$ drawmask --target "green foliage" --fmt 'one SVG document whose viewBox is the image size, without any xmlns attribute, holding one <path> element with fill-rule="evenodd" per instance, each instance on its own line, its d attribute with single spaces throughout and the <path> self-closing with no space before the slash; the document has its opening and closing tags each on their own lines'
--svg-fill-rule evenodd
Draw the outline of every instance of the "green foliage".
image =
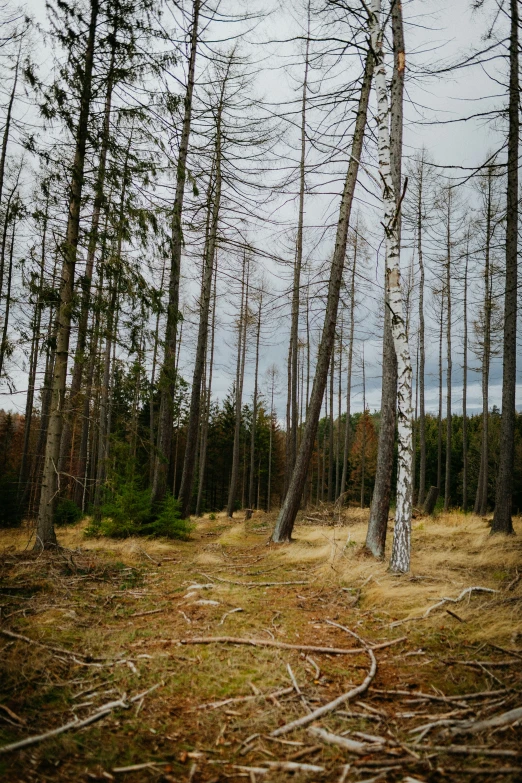
<svg viewBox="0 0 522 783">
<path fill-rule="evenodd" d="M 58 503 L 54 515 L 54 524 L 58 526 L 73 525 L 80 521 L 83 516 L 83 511 L 71 500 L 63 497 Z"/>
<path fill-rule="evenodd" d="M 85 531 L 86 536 L 104 536 L 114 538 L 125 538 L 131 536 L 165 537 L 179 539 L 187 539 L 192 529 L 190 523 L 180 518 L 178 502 L 169 494 L 155 509 L 152 508 L 150 490 L 140 488 L 135 481 L 121 483 L 112 496 L 101 508 L 101 520 L 92 522 Z"/>
</svg>

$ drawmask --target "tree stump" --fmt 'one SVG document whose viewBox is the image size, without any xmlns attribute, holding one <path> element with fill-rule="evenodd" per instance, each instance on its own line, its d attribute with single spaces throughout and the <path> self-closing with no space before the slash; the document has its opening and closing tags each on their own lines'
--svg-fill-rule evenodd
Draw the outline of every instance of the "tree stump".
<svg viewBox="0 0 522 783">
<path fill-rule="evenodd" d="M 439 490 L 438 486 L 431 486 L 425 501 L 423 509 L 425 514 L 432 515 L 438 498 Z"/>
<path fill-rule="evenodd" d="M 245 521 L 247 521 L 251 519 L 253 513 L 253 509 L 245 509 Z"/>
</svg>

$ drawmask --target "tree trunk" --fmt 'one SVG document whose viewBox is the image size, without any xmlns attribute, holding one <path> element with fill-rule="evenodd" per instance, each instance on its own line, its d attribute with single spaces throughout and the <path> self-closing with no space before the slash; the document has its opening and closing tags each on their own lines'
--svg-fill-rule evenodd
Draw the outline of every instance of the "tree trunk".
<svg viewBox="0 0 522 783">
<path fill-rule="evenodd" d="M 183 242 L 182 217 L 188 149 L 192 114 L 192 102 L 195 79 L 195 67 L 198 39 L 198 25 L 201 0 L 194 0 L 188 74 L 184 106 L 184 113 L 177 167 L 175 196 L 172 213 L 171 234 L 171 261 L 164 354 L 160 377 L 160 407 L 158 421 L 158 436 L 152 496 L 153 505 L 163 499 L 167 489 L 167 482 L 171 452 L 173 421 L 173 404 L 176 382 L 175 369 L 177 334 L 179 315 L 179 294 L 181 254 Z"/>
<path fill-rule="evenodd" d="M 253 509 L 255 504 L 254 492 L 255 456 L 255 446 L 256 430 L 258 407 L 258 383 L 259 355 L 261 324 L 262 302 L 263 298 L 261 292 L 259 303 L 257 328 L 255 365 L 254 382 L 253 409 L 251 432 L 250 453 L 250 471 L 249 484 L 248 505 L 250 509 Z"/>
<path fill-rule="evenodd" d="M 446 281 L 447 314 L 446 323 L 447 378 L 446 379 L 447 388 L 446 423 L 446 453 L 445 478 L 444 511 L 448 512 L 450 501 L 451 461 L 452 421 L 452 390 L 451 386 L 452 380 L 452 357 L 451 334 L 452 320 L 451 299 L 451 192 L 448 189 L 447 216 L 447 238 Z"/>
<path fill-rule="evenodd" d="M 438 370 L 438 388 L 439 392 L 438 405 L 438 422 L 437 445 L 437 486 L 440 494 L 442 483 L 442 424 L 443 388 L 442 350 L 443 340 L 444 301 L 443 290 L 440 291 L 441 300 L 441 309 L 439 329 L 439 347 Z"/>
<path fill-rule="evenodd" d="M 187 437 L 181 483 L 179 495 L 181 517 L 188 517 L 192 498 L 197 439 L 200 422 L 201 385 L 205 363 L 205 357 L 207 348 L 210 305 L 212 290 L 212 280 L 216 247 L 221 195 L 221 119 L 226 81 L 226 75 L 223 82 L 216 120 L 216 137 L 214 157 L 215 177 L 215 191 L 212 199 L 211 188 L 209 188 L 209 212 L 212 204 L 209 232 L 204 262 L 204 268 L 200 299 L 200 310 L 199 325 L 195 364 L 192 383 L 190 409 L 187 430 Z"/>
<path fill-rule="evenodd" d="M 14 245 L 16 233 L 17 211 L 16 201 L 13 208 L 12 220 L 11 239 L 9 253 L 9 262 L 7 280 L 7 285 L 5 299 L 5 307 L 3 321 L 2 337 L 0 343 L 0 379 L 3 371 L 5 357 L 8 350 L 8 329 L 11 301 L 11 295 L 13 271 Z M 6 222 L 9 220 L 8 215 L 6 215 Z"/>
<path fill-rule="evenodd" d="M 291 535 L 301 500 L 303 489 L 314 444 L 334 340 L 339 297 L 342 280 L 349 222 L 362 148 L 372 76 L 373 64 L 372 54 L 368 51 L 354 131 L 351 153 L 341 201 L 336 237 L 336 243 L 331 267 L 325 316 L 314 380 L 307 417 L 290 485 L 276 523 L 272 538 L 274 542 L 291 541 Z"/>
<path fill-rule="evenodd" d="M 379 167 L 383 188 L 384 220 L 386 243 L 386 268 L 392 331 L 397 361 L 398 441 L 398 463 L 395 524 L 390 569 L 395 572 L 408 572 L 410 563 L 412 499 L 412 371 L 409 346 L 403 310 L 403 301 L 399 259 L 400 253 L 399 218 L 400 202 L 395 190 L 390 151 L 390 135 L 388 123 L 389 106 L 383 50 L 383 30 L 381 24 L 381 0 L 372 0 L 370 7 L 370 31 L 375 60 L 375 85 L 377 104 Z M 397 70 L 401 72 L 401 79 L 405 68 L 404 51 L 397 51 Z M 393 167 L 397 173 L 398 164 L 396 159 Z M 400 6 L 397 2 L 393 7 L 397 7 L 400 15 Z M 396 152 L 400 157 L 400 149 Z"/>
<path fill-rule="evenodd" d="M 78 332 L 69 398 L 63 428 L 61 447 L 60 466 L 61 472 L 69 455 L 71 443 L 71 432 L 73 420 L 76 416 L 85 361 L 85 350 L 87 338 L 88 320 L 91 307 L 91 283 L 93 274 L 95 255 L 98 242 L 100 217 L 104 199 L 104 193 L 107 153 L 109 145 L 112 97 L 114 82 L 115 59 L 116 55 L 118 15 L 114 21 L 111 39 L 111 50 L 104 109 L 104 117 L 98 166 L 94 191 L 93 211 L 89 236 L 85 272 L 81 282 L 82 289 L 80 311 L 78 322 Z"/>
<path fill-rule="evenodd" d="M 13 106 L 16 94 L 21 52 L 22 43 L 21 41 L 15 67 L 15 74 L 7 108 L 4 130 L 2 140 L 2 146 L 0 156 L 0 204 L 2 199 L 5 176 L 5 168 L 7 156 L 7 150 L 9 139 Z"/>
<path fill-rule="evenodd" d="M 419 477 L 419 490 L 418 503 L 420 507 L 424 503 L 426 490 L 426 440 L 425 417 L 425 334 L 424 311 L 424 296 L 425 276 L 423 256 L 423 191 L 424 157 L 422 157 L 419 173 L 417 209 L 417 239 L 420 276 L 419 285 L 419 374 L 418 378 L 419 394 L 419 438 L 420 454 Z"/>
<path fill-rule="evenodd" d="M 462 438 L 463 460 L 462 485 L 462 505 L 464 513 L 467 513 L 468 493 L 468 428 L 467 405 L 467 384 L 468 362 L 468 346 L 467 297 L 469 253 L 469 241 L 470 235 L 468 230 L 465 264 L 463 307 L 463 393 L 463 419 Z"/>
<path fill-rule="evenodd" d="M 53 522 L 55 500 L 60 488 L 58 471 L 63 423 L 63 412 L 66 382 L 75 269 L 80 225 L 80 213 L 89 115 L 90 111 L 92 77 L 96 29 L 99 6 L 97 0 L 91 0 L 90 23 L 84 61 L 84 68 L 79 117 L 76 133 L 76 146 L 69 191 L 69 206 L 65 241 L 62 248 L 63 259 L 61 272 L 60 301 L 58 313 L 57 339 L 52 386 L 52 395 L 41 489 L 35 548 L 37 550 L 57 545 Z"/>
<path fill-rule="evenodd" d="M 351 392 L 353 351 L 355 316 L 355 283 L 357 260 L 358 238 L 358 224 L 356 224 L 354 235 L 354 253 L 351 278 L 350 301 L 350 324 L 348 348 L 347 382 L 346 399 L 346 419 L 344 435 L 343 466 L 339 496 L 342 503 L 346 490 L 348 463 L 351 435 Z"/>
<path fill-rule="evenodd" d="M 381 411 L 377 463 L 376 473 L 366 541 L 366 546 L 376 558 L 384 558 L 384 552 L 389 514 L 394 453 L 397 400 L 397 363 L 396 348 L 393 334 L 386 268 L 385 275 L 385 289 L 381 405 Z M 405 61 L 405 50 L 401 2 L 393 2 L 391 11 L 394 59 L 394 64 L 391 87 L 390 121 L 391 125 L 389 148 L 391 175 L 396 201 L 396 211 L 400 208 L 402 147 L 403 103 Z M 396 221 L 400 253 L 400 213 L 396 214 Z M 388 108 L 386 121 L 388 124 Z"/>
<path fill-rule="evenodd" d="M 243 262 L 243 269 L 241 303 L 241 312 L 238 327 L 238 347 L 236 377 L 236 384 L 235 417 L 236 415 L 233 449 L 233 459 L 227 506 L 227 516 L 232 518 L 235 504 L 239 474 L 240 441 L 242 412 L 242 396 L 246 350 L 246 336 L 248 316 L 249 270 L 249 263 L 245 256 Z"/>
<path fill-rule="evenodd" d="M 202 499 L 206 465 L 206 459 L 208 440 L 208 432 L 210 412 L 214 356 L 216 317 L 217 283 L 217 261 L 214 264 L 214 285 L 212 315 L 211 332 L 211 342 L 209 368 L 209 375 L 206 394 L 205 408 L 203 420 L 199 467 L 199 479 L 196 509 L 196 516 L 201 516 L 201 511 Z"/>
<path fill-rule="evenodd" d="M 335 498 L 334 493 L 334 380 L 335 358 L 335 335 L 332 347 L 330 366 L 329 402 L 328 437 L 328 501 L 333 502 Z"/>
<path fill-rule="evenodd" d="M 496 488 L 496 503 L 491 533 L 514 534 L 511 518 L 514 464 L 514 448 L 516 380 L 516 368 L 517 286 L 518 240 L 518 212 L 519 106 L 519 50 L 518 33 L 519 19 L 518 0 L 510 0 L 511 23 L 510 40 L 509 119 L 508 144 L 507 208 L 506 217 L 506 264 L 504 310 L 502 413 L 498 472 Z"/>
</svg>

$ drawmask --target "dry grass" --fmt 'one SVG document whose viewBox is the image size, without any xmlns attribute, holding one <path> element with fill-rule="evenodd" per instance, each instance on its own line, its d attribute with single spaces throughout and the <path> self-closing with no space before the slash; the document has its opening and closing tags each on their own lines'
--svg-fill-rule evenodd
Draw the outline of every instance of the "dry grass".
<svg viewBox="0 0 522 783">
<path fill-rule="evenodd" d="M 238 516 L 232 523 L 222 514 L 200 519 L 189 542 L 85 539 L 82 525 L 57 531 L 65 552 L 37 557 L 25 551 L 30 531 L 0 531 L 2 626 L 50 644 L 85 653 L 131 658 L 135 666 L 89 667 L 44 649 L 0 637 L 0 701 L 28 722 L 23 727 L 7 723 L 0 708 L 0 744 L 68 722 L 79 691 L 97 688 L 100 695 L 84 699 L 94 703 L 75 711 L 80 717 L 121 692 L 131 695 L 159 682 L 166 683 L 146 700 L 137 716 L 135 709 L 114 714 L 85 731 L 63 737 L 0 760 L 0 777 L 14 781 L 105 779 L 113 767 L 156 759 L 170 766 L 117 777 L 123 780 L 187 780 L 191 762 L 186 752 L 204 753 L 194 783 L 236 777 L 234 769 L 210 761 L 259 764 L 263 758 L 286 758 L 295 747 L 276 746 L 261 740 L 246 756 L 239 755 L 240 742 L 253 733 L 263 734 L 303 712 L 299 700 L 289 695 L 276 704 L 263 700 L 235 703 L 223 709 L 198 711 L 195 707 L 218 699 L 250 695 L 253 687 L 265 692 L 289 686 L 287 662 L 310 698 L 321 704 L 360 681 L 367 665 L 365 656 L 336 657 L 314 656 L 322 675 L 300 653 L 270 648 L 173 645 L 169 640 L 198 635 L 260 636 L 295 643 L 347 646 L 344 632 L 324 623 L 326 618 L 357 628 L 366 639 L 380 641 L 408 635 L 406 644 L 380 652 L 377 687 L 438 688 L 448 694 L 500 687 L 496 679 L 511 687 L 520 688 L 519 666 L 487 672 L 443 663 L 446 658 L 506 658 L 484 642 L 515 649 L 522 636 L 522 579 L 516 582 L 517 569 L 522 572 L 522 520 L 516 520 L 517 537 L 490 537 L 488 523 L 477 517 L 452 514 L 414 521 L 411 575 L 396 578 L 363 551 L 368 511 L 348 508 L 337 527 L 330 523 L 297 525 L 294 543 L 281 546 L 267 545 L 274 516 L 257 513 L 246 523 Z M 479 595 L 450 607 L 463 623 L 440 607 L 427 618 L 393 627 L 392 622 L 417 616 L 443 596 L 456 597 L 463 588 L 476 585 L 495 588 L 499 593 Z M 215 580 L 214 588 L 188 595 L 189 585 L 208 581 L 212 579 L 251 582 L 305 580 L 306 585 L 250 588 Z M 327 766 L 327 779 L 337 780 L 340 755 L 334 748 L 325 748 L 309 759 Z M 382 696 L 367 696 L 380 710 L 391 707 Z M 339 731 L 347 727 L 340 718 L 330 718 L 329 729 Z M 376 726 L 361 719 L 352 726 L 371 733 Z M 412 722 L 393 723 L 393 731 L 405 732 Z M 288 779 L 285 773 L 273 773 L 269 781 Z M 359 781 L 356 767 L 346 781 Z M 199 599 L 216 601 L 218 605 L 197 603 Z M 238 606 L 243 612 L 223 616 Z M 420 781 L 428 778 L 419 767 Z"/>
</svg>

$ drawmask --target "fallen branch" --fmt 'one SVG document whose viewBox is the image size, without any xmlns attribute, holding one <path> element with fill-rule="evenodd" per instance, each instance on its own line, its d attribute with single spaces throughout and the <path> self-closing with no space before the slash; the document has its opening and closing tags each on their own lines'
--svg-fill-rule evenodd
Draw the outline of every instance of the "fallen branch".
<svg viewBox="0 0 522 783">
<path fill-rule="evenodd" d="M 293 730 L 302 726 L 307 725 L 320 717 L 333 711 L 352 698 L 367 691 L 377 672 L 377 662 L 372 648 L 367 645 L 358 635 L 343 626 L 338 626 L 345 630 L 364 644 L 371 663 L 369 673 L 362 683 L 339 697 L 306 715 L 283 726 L 271 732 L 271 736 L 275 737 Z"/>
<path fill-rule="evenodd" d="M 281 689 L 269 694 L 264 694 L 261 692 L 253 695 L 238 697 L 234 697 L 219 701 L 208 703 L 192 708 L 196 710 L 207 709 L 214 709 L 234 703 L 237 703 L 254 700 L 260 698 L 270 699 L 289 694 L 294 692 L 294 687 L 286 687 L 288 688 Z"/>
<path fill-rule="evenodd" d="M 266 761 L 262 762 L 271 769 L 284 771 L 299 772 L 321 773 L 325 772 L 325 768 L 321 766 L 303 763 L 299 763 L 290 761 Z"/>
<path fill-rule="evenodd" d="M 171 640 L 174 643 L 178 642 L 183 645 L 194 644 L 206 644 L 217 643 L 232 644 L 252 646 L 264 646 L 277 648 L 338 655 L 345 654 L 360 654 L 372 650 L 382 649 L 393 645 L 403 641 L 406 637 L 362 648 L 335 648 L 286 643 L 268 639 L 249 639 L 237 637 L 220 636 L 218 637 L 196 637 L 189 639 Z"/>
<path fill-rule="evenodd" d="M 472 586 L 464 589 L 457 598 L 445 597 L 432 606 L 427 608 L 423 614 L 397 621 L 392 622 L 389 627 L 395 627 L 404 623 L 428 617 L 431 612 L 449 602 L 454 603 L 460 603 L 466 595 L 470 595 L 474 592 L 482 592 L 497 593 L 500 591 L 490 588 L 478 586 Z"/>
<path fill-rule="evenodd" d="M 340 747 L 352 753 L 360 755 L 364 755 L 377 749 L 381 749 L 385 741 L 374 743 L 366 743 L 353 740 L 346 737 L 334 734 L 318 727 L 309 727 L 308 732 L 326 743 Z"/>
<path fill-rule="evenodd" d="M 510 725 L 522 720 L 522 706 L 481 721 L 470 721 L 452 730 L 452 734 L 478 733 L 478 732 Z"/>
<path fill-rule="evenodd" d="M 162 685 L 164 683 L 158 683 L 147 690 L 136 695 L 127 701 L 125 701 L 125 697 L 108 703 L 99 707 L 96 711 L 86 718 L 81 720 L 77 719 L 41 735 L 33 736 L 17 742 L 6 745 L 0 747 L 0 753 L 5 753 L 9 752 L 37 744 L 47 739 L 58 735 L 73 729 L 77 730 L 85 727 L 95 722 L 109 714 L 112 710 L 119 708 L 128 709 L 132 703 L 139 701 L 147 695 Z"/>
<path fill-rule="evenodd" d="M 267 582 L 246 582 L 230 580 L 215 576 L 210 575 L 203 572 L 198 572 L 207 578 L 229 584 L 246 587 L 266 587 L 292 585 L 307 585 L 311 583 L 305 580 L 297 581 Z"/>
<path fill-rule="evenodd" d="M 224 621 L 226 618 L 228 616 L 235 613 L 244 611 L 242 607 L 238 607 L 226 612 L 222 617 L 218 625 L 223 625 Z"/>
<path fill-rule="evenodd" d="M 494 776 L 499 775 L 508 775 L 522 773 L 522 767 L 450 767 L 444 766 L 444 770 L 445 774 L 456 774 L 461 775 L 465 774 L 474 775 L 490 775 Z"/>
<path fill-rule="evenodd" d="M 411 746 L 414 751 L 421 751 L 443 753 L 454 755 L 471 755 L 495 757 L 504 757 L 517 758 L 522 755 L 522 751 L 518 751 L 506 749 L 495 749 L 478 746 L 467 746 L 461 745 L 437 746 L 427 745 L 417 745 Z"/>
</svg>

